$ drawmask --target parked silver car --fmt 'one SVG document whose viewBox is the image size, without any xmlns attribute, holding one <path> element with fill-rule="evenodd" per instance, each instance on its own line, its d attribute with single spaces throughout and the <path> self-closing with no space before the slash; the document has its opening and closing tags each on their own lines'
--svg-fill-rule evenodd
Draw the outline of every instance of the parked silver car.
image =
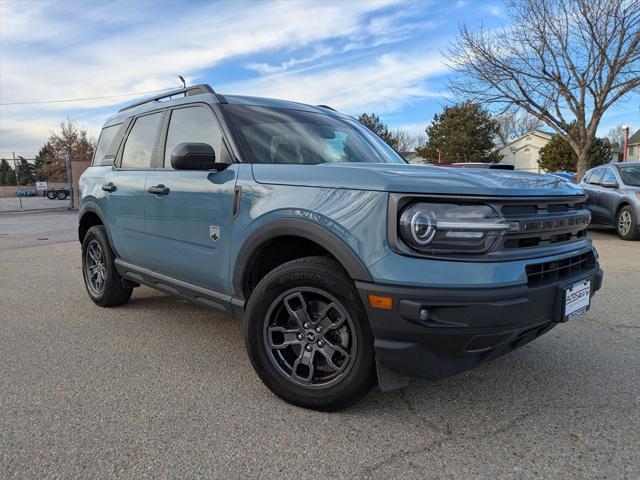
<svg viewBox="0 0 640 480">
<path fill-rule="evenodd" d="M 592 224 L 615 226 L 619 235 L 624 240 L 637 240 L 640 236 L 640 162 L 609 164 L 590 169 L 579 184 L 588 194 L 587 206 L 592 215 Z"/>
</svg>

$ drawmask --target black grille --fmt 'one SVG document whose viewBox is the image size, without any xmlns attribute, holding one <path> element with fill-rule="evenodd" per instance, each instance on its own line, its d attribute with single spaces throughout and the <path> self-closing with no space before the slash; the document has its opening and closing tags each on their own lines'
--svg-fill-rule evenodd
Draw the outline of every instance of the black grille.
<svg viewBox="0 0 640 480">
<path fill-rule="evenodd" d="M 578 197 L 574 200 L 568 201 L 564 199 L 558 201 L 543 199 L 538 203 L 523 202 L 514 204 L 510 203 L 500 207 L 501 214 L 509 221 L 517 222 L 519 229 L 507 232 L 502 240 L 501 249 L 508 250 L 536 247 L 567 243 L 578 240 L 586 235 L 586 230 L 590 222 L 590 214 L 586 207 L 583 197 Z"/>
<path fill-rule="evenodd" d="M 591 251 L 560 260 L 530 265 L 526 266 L 526 270 L 529 287 L 535 287 L 557 282 L 561 280 L 570 278 L 580 273 L 589 271 L 593 269 L 595 265 L 595 258 L 593 252 Z"/>
</svg>

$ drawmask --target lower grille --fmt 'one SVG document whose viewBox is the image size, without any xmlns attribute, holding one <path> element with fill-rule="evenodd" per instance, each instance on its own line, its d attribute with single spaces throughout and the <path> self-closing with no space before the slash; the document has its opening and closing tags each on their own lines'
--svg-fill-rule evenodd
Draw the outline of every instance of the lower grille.
<svg viewBox="0 0 640 480">
<path fill-rule="evenodd" d="M 557 281 L 572 277 L 580 273 L 591 270 L 595 265 L 595 258 L 593 252 L 589 251 L 578 255 L 559 260 L 526 266 L 526 271 L 529 287 L 535 287 L 557 282 Z"/>
</svg>

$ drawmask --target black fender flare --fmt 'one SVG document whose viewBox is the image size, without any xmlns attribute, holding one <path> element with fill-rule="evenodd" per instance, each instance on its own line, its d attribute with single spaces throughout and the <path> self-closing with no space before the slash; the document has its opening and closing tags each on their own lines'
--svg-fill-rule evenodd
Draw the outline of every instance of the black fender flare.
<svg viewBox="0 0 640 480">
<path fill-rule="evenodd" d="M 78 238 L 81 244 L 83 242 L 83 238 L 81 238 L 80 229 L 80 224 L 81 226 L 83 216 L 88 213 L 92 213 L 96 215 L 100 220 L 102 224 L 105 228 L 110 246 L 117 258 L 118 255 L 113 243 L 111 234 L 109 226 L 99 206 L 95 202 L 91 201 L 87 201 L 80 206 L 78 213 Z"/>
<path fill-rule="evenodd" d="M 280 236 L 296 236 L 312 241 L 330 252 L 343 267 L 354 281 L 374 282 L 366 266 L 350 246 L 340 238 L 328 230 L 310 221 L 292 218 L 283 218 L 268 223 L 258 228 L 244 241 L 236 258 L 233 276 L 233 286 L 236 296 L 244 298 L 243 286 L 245 273 L 254 254 L 268 242 Z"/>
</svg>

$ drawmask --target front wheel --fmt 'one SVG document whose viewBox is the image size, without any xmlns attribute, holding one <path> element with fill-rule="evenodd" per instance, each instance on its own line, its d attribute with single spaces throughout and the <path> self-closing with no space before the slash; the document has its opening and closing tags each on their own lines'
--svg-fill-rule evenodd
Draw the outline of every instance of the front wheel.
<svg viewBox="0 0 640 480">
<path fill-rule="evenodd" d="M 333 411 L 344 409 L 360 400 L 376 382 L 374 359 L 373 340 L 364 308 L 353 283 L 338 263 L 327 257 L 306 257 L 285 263 L 268 274 L 258 283 L 249 300 L 246 314 L 245 337 L 248 354 L 259 377 L 270 390 L 289 403 L 316 410 Z"/>
<path fill-rule="evenodd" d="M 46 194 L 47 198 L 51 200 L 54 200 L 56 197 L 56 192 L 54 191 L 47 191 Z"/>
<path fill-rule="evenodd" d="M 620 210 L 616 220 L 617 232 L 622 240 L 637 240 L 640 236 L 637 220 L 634 215 L 633 209 L 627 205 Z"/>
</svg>

